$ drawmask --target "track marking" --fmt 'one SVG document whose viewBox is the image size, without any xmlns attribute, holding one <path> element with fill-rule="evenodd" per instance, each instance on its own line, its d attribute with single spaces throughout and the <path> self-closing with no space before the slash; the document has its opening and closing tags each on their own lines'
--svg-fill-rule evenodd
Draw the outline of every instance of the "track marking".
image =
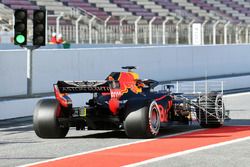
<svg viewBox="0 0 250 167">
<path fill-rule="evenodd" d="M 18 166 L 18 167 L 22 167 L 31 166 L 43 163 L 50 162 L 63 159 L 72 157 L 80 155 L 83 155 L 96 152 L 105 150 L 110 149 L 126 146 L 133 144 L 137 144 L 145 142 L 152 141 L 159 139 L 168 137 L 172 137 L 176 136 L 190 133 L 203 130 L 204 129 L 197 129 L 195 130 L 191 130 L 186 132 L 182 132 L 169 135 L 165 135 L 154 139 L 147 139 L 134 142 L 129 142 L 131 143 L 122 144 L 108 147 L 100 148 L 102 149 L 97 149 L 89 151 L 78 153 L 69 155 L 56 158 L 32 163 L 27 164 Z"/>
<path fill-rule="evenodd" d="M 244 141 L 249 140 L 250 140 L 250 136 L 248 137 L 246 137 L 242 138 L 229 141 L 224 142 L 222 143 L 214 144 L 202 147 L 197 148 L 175 153 L 168 155 L 156 158 L 151 159 L 144 161 L 133 164 L 122 166 L 123 167 L 134 167 L 147 164 L 150 163 L 156 162 L 158 161 L 165 160 L 169 158 L 185 155 L 187 154 L 196 152 L 209 149 L 218 147 L 231 144 Z"/>
<path fill-rule="evenodd" d="M 241 93 L 229 94 L 223 95 L 225 97 L 235 97 L 239 96 L 250 95 L 250 92 L 245 92 Z"/>
<path fill-rule="evenodd" d="M 51 160 L 36 163 L 23 166 L 33 166 L 40 167 L 47 166 L 45 167 L 54 166 L 63 166 L 67 167 L 74 166 L 123 166 L 131 164 L 136 164 L 148 160 L 156 159 L 163 157 L 170 156 L 176 156 L 180 155 L 184 152 L 187 151 L 186 153 L 192 152 L 192 150 L 196 150 L 205 149 L 202 147 L 213 147 L 213 145 L 220 144 L 222 145 L 226 142 L 236 142 L 238 139 L 245 140 L 246 137 L 250 137 L 250 126 L 233 126 L 229 127 L 224 127 L 216 129 L 208 129 L 196 131 L 170 136 L 160 138 L 156 139 L 146 140 L 133 143 L 126 144 L 121 146 L 115 146 L 111 148 L 106 148 L 89 152 L 72 155 Z"/>
<path fill-rule="evenodd" d="M 0 128 L 0 131 L 11 130 L 19 129 L 24 128 L 34 127 L 33 126 L 33 124 L 28 125 L 19 126 L 4 128 Z"/>
</svg>

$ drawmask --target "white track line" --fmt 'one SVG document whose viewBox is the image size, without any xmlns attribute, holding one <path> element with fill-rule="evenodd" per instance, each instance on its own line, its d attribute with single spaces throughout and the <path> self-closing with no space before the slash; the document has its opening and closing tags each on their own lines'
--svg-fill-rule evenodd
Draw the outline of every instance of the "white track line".
<svg viewBox="0 0 250 167">
<path fill-rule="evenodd" d="M 231 94 L 223 95 L 226 97 L 235 97 L 245 95 L 250 95 L 250 92 L 245 92 L 243 93 L 239 93 Z"/>
<path fill-rule="evenodd" d="M 169 158 L 175 157 L 179 156 L 184 155 L 195 152 L 209 149 L 222 146 L 235 143 L 244 141 L 249 140 L 250 140 L 250 136 L 248 137 L 246 137 L 238 139 L 233 140 L 220 143 L 210 145 L 197 148 L 184 151 L 171 154 L 168 155 L 155 158 L 140 162 L 128 165 L 122 166 L 125 167 L 136 167 L 141 165 L 145 165 L 146 164 L 155 162 L 168 159 Z"/>
<path fill-rule="evenodd" d="M 0 131 L 7 130 L 13 130 L 23 128 L 33 127 L 33 124 L 28 125 L 18 126 L 5 128 L 0 128 Z"/>
<path fill-rule="evenodd" d="M 28 164 L 17 166 L 20 167 L 24 167 L 28 166 L 37 165 L 43 163 L 59 160 L 72 157 L 86 154 L 97 152 L 109 149 L 112 149 L 124 146 L 128 146 L 128 145 L 141 143 L 151 141 L 157 140 L 163 138 L 176 136 L 190 133 L 198 131 L 201 131 L 205 129 L 195 129 L 197 130 L 192 130 L 187 132 L 183 132 L 170 135 L 167 135 L 152 139 L 147 139 L 134 142 L 123 144 L 107 147 L 106 147 L 99 149 L 89 151 L 85 152 L 78 153 L 70 155 L 65 156 L 52 159 L 42 161 Z"/>
</svg>

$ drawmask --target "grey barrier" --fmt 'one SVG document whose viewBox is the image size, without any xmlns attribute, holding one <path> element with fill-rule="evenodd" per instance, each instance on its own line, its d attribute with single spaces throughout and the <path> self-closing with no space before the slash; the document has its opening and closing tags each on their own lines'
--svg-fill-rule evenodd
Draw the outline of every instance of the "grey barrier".
<svg viewBox="0 0 250 167">
<path fill-rule="evenodd" d="M 136 70 L 139 73 L 141 78 L 150 78 L 161 81 L 200 77 L 234 74 L 250 72 L 250 45 L 224 45 L 188 46 L 180 45 L 178 46 L 154 46 L 120 47 L 65 49 L 39 49 L 34 51 L 33 58 L 33 93 L 44 93 L 52 91 L 52 84 L 59 80 L 103 80 L 111 71 L 120 71 L 120 66 L 133 65 L 140 67 Z M 1 78 L 0 85 L 0 97 L 19 95 L 23 95 L 27 92 L 26 69 L 26 50 L 12 50 L 4 51 L 0 50 L 0 74 Z"/>
</svg>

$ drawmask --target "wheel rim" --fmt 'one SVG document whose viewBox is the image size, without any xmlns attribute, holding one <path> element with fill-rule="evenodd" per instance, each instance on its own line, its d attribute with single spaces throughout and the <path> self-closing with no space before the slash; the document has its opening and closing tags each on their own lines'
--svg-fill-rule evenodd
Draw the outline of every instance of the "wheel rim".
<svg viewBox="0 0 250 167">
<path fill-rule="evenodd" d="M 150 130 L 152 134 L 157 135 L 159 131 L 160 127 L 160 116 L 159 111 L 157 107 L 157 104 L 154 102 L 153 102 L 150 107 L 149 114 L 149 122 Z"/>
</svg>

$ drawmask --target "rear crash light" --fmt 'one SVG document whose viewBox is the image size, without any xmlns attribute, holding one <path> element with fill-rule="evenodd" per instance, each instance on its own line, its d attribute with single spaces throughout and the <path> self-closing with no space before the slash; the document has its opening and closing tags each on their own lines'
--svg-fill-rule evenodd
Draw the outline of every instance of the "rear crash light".
<svg viewBox="0 0 250 167">
<path fill-rule="evenodd" d="M 60 93 L 60 92 L 57 85 L 54 85 L 54 90 L 55 96 L 58 101 L 63 107 L 70 108 L 72 107 L 72 101 L 68 95 L 67 93 Z"/>
</svg>

